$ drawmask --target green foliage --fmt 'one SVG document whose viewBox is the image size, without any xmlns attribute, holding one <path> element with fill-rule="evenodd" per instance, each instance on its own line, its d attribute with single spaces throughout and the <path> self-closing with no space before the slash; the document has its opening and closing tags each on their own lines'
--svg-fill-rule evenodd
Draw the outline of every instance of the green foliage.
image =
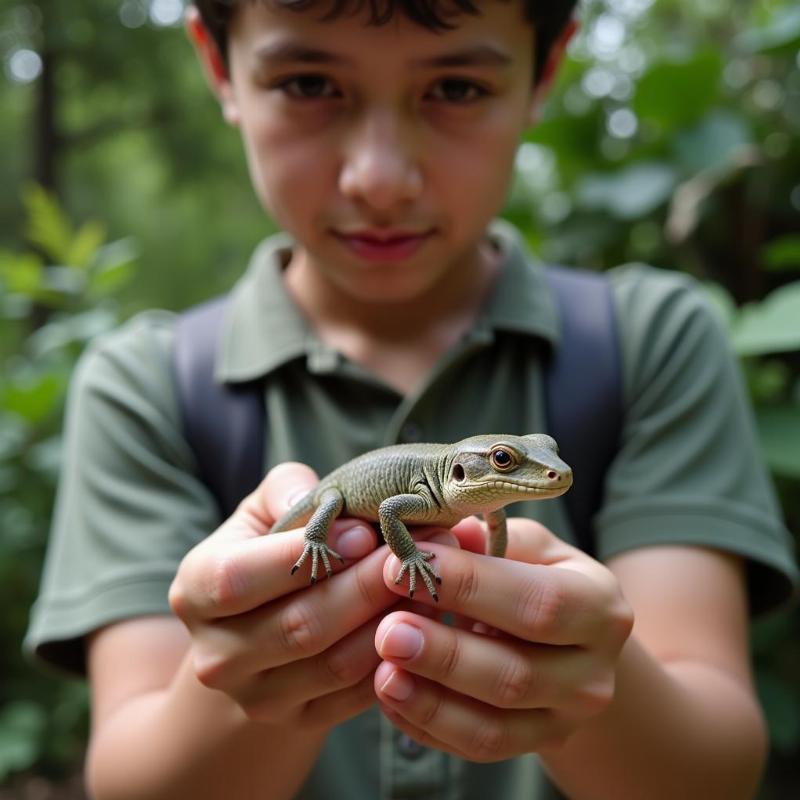
<svg viewBox="0 0 800 800">
<path fill-rule="evenodd" d="M 76 229 L 53 197 L 38 186 L 30 186 L 24 191 L 30 251 L 0 253 L 0 364 L 0 531 L 0 602 L 5 612 L 0 618 L 0 672 L 5 676 L 0 688 L 0 782 L 13 772 L 36 767 L 41 770 L 57 770 L 74 763 L 84 747 L 86 727 L 86 692 L 83 685 L 52 680 L 31 671 L 22 661 L 20 647 L 30 605 L 34 599 L 51 510 L 60 451 L 60 422 L 69 376 L 82 349 L 91 338 L 117 325 L 120 319 L 113 294 L 131 274 L 134 250 L 129 240 L 106 244 L 103 226 L 91 221 Z"/>
</svg>

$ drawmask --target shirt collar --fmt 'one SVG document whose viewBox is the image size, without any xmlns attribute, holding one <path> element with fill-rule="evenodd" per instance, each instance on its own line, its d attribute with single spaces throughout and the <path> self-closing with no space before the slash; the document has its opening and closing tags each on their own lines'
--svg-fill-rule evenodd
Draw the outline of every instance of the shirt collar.
<svg viewBox="0 0 800 800">
<path fill-rule="evenodd" d="M 281 233 L 268 238 L 257 247 L 246 271 L 234 287 L 226 313 L 216 364 L 216 379 L 228 383 L 246 382 L 263 376 L 294 359 L 306 357 L 313 372 L 330 369 L 338 362 L 338 355 L 317 338 L 289 295 L 282 278 L 282 271 L 290 256 L 293 243 L 288 235 Z M 474 336 L 491 339 L 494 331 L 504 331 L 541 338 L 556 346 L 559 338 L 557 311 L 542 265 L 534 260 L 526 250 L 520 235 L 511 224 L 496 219 L 489 228 L 489 234 L 502 253 L 503 269 L 473 332 Z"/>
</svg>

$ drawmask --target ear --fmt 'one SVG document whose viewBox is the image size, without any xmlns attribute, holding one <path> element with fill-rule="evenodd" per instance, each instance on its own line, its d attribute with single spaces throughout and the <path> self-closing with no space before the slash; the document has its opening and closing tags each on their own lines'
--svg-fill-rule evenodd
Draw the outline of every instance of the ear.
<svg viewBox="0 0 800 800">
<path fill-rule="evenodd" d="M 228 70 L 216 43 L 206 27 L 197 8 L 191 5 L 186 8 L 185 19 L 185 28 L 203 68 L 208 85 L 220 103 L 224 118 L 230 125 L 239 125 L 240 116 Z"/>
<path fill-rule="evenodd" d="M 539 78 L 532 94 L 528 120 L 529 125 L 535 125 L 538 120 L 541 107 L 551 88 L 569 42 L 579 28 L 579 21 L 573 16 L 567 24 L 557 40 L 552 45 L 548 54 L 543 73 Z"/>
</svg>

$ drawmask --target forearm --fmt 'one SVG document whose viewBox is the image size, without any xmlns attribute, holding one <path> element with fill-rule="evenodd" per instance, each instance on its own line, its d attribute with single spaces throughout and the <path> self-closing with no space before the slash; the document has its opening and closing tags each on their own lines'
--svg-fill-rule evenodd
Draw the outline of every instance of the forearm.
<svg viewBox="0 0 800 800">
<path fill-rule="evenodd" d="M 194 800 L 215 800 L 224 798 L 257 796 L 277 800 L 293 797 L 311 768 L 325 739 L 325 732 L 299 731 L 291 726 L 274 727 L 249 721 L 231 699 L 198 683 L 187 657 L 169 687 L 139 696 L 123 705 L 93 733 L 87 761 L 87 781 L 94 800 L 173 800 L 177 797 L 190 797 Z"/>
<path fill-rule="evenodd" d="M 763 767 L 766 741 L 762 716 L 750 692 L 740 681 L 714 667 L 686 662 L 661 665 L 632 637 L 624 648 L 620 661 L 615 696 L 609 708 L 570 738 L 564 747 L 541 755 L 553 780 L 574 800 L 685 798 L 732 800 L 753 797 Z"/>
</svg>

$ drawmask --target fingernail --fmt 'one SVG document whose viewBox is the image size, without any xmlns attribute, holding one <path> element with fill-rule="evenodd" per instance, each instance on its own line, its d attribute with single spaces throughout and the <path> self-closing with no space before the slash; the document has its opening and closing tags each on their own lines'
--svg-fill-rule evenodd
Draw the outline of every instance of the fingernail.
<svg viewBox="0 0 800 800">
<path fill-rule="evenodd" d="M 287 509 L 291 508 L 297 503 L 305 497 L 311 490 L 307 488 L 299 489 L 291 493 L 288 497 L 287 505 Z"/>
<path fill-rule="evenodd" d="M 335 548 L 344 558 L 359 558 L 367 554 L 372 549 L 373 539 L 372 534 L 363 524 L 349 529 L 340 534 L 336 541 Z"/>
<path fill-rule="evenodd" d="M 406 623 L 398 623 L 391 626 L 380 643 L 380 654 L 385 658 L 392 658 L 411 659 L 419 653 L 423 645 L 423 635 L 419 629 Z"/>
<path fill-rule="evenodd" d="M 382 692 L 398 702 L 406 701 L 412 694 L 414 687 L 414 681 L 408 674 L 395 670 L 381 687 Z"/>
</svg>

